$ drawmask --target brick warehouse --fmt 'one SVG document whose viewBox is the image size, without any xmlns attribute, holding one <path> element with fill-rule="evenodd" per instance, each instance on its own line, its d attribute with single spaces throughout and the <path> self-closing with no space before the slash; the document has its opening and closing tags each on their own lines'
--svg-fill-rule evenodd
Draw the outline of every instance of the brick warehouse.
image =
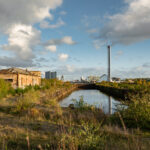
<svg viewBox="0 0 150 150">
<path fill-rule="evenodd" d="M 11 69 L 6 69 L 0 70 L 0 79 L 3 79 L 11 83 L 12 87 L 15 88 L 25 88 L 25 87 L 30 85 L 32 86 L 36 85 L 40 85 L 41 83 L 41 72 L 39 71 L 28 71 L 27 69 L 25 70 L 17 68 L 9 68 Z"/>
</svg>

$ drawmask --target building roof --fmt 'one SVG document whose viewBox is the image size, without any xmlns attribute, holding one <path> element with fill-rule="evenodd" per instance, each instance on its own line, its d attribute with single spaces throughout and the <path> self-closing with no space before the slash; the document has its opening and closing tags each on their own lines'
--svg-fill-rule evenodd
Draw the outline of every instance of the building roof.
<svg viewBox="0 0 150 150">
<path fill-rule="evenodd" d="M 18 68 L 8 68 L 10 69 L 6 69 L 0 70 L 0 74 L 20 74 L 31 75 L 35 75 L 35 73 L 32 73 L 32 70 L 31 72 L 26 69 L 27 70 L 25 70 Z M 34 71 L 37 72 L 39 71 Z"/>
</svg>

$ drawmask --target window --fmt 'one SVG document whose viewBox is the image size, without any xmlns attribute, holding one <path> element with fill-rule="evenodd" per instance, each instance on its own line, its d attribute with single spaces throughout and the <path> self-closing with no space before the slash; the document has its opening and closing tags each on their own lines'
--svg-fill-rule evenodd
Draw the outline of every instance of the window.
<svg viewBox="0 0 150 150">
<path fill-rule="evenodd" d="M 5 79 L 5 81 L 9 82 L 13 82 L 13 79 Z"/>
</svg>

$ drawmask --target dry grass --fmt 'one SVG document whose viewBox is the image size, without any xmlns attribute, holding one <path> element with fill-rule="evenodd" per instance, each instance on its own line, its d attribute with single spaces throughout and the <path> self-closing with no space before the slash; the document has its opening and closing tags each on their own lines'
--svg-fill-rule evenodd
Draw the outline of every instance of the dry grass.
<svg viewBox="0 0 150 150">
<path fill-rule="evenodd" d="M 28 149 L 45 149 L 43 150 L 50 149 L 76 149 L 74 150 L 81 149 L 108 149 L 108 150 L 112 149 L 132 150 L 136 149 L 146 150 L 150 146 L 150 142 L 142 140 L 142 137 L 134 134 L 130 131 L 125 131 L 119 127 L 113 126 L 104 125 L 105 120 L 107 120 L 107 116 L 105 116 L 100 110 L 96 110 L 90 111 L 92 110 L 81 111 L 78 109 L 73 109 L 67 108 L 61 109 L 61 113 L 53 106 L 48 106 L 42 107 L 34 107 L 30 108 L 26 114 L 26 111 L 19 116 L 18 115 L 3 113 L 5 112 L 0 112 L 0 146 L 1 149 L 11 149 L 15 150 Z"/>
<path fill-rule="evenodd" d="M 136 129 L 128 129 L 125 121 L 121 114 L 119 114 L 117 119 L 121 122 L 121 126 L 117 125 L 112 125 L 110 120 L 108 116 L 103 113 L 101 109 L 97 109 L 93 107 L 86 106 L 82 102 L 82 107 L 76 108 L 61 108 L 57 100 L 53 96 L 59 95 L 59 92 L 64 90 L 66 87 L 64 89 L 59 87 L 58 89 L 50 90 L 47 89 L 43 91 L 30 91 L 19 97 L 16 100 L 10 101 L 10 99 L 1 101 L 0 106 L 0 149 L 5 150 L 31 150 L 35 149 L 42 150 L 87 150 L 87 149 L 92 150 L 148 150 L 150 145 L 149 134 L 145 137 L 143 137 L 143 133 Z"/>
</svg>

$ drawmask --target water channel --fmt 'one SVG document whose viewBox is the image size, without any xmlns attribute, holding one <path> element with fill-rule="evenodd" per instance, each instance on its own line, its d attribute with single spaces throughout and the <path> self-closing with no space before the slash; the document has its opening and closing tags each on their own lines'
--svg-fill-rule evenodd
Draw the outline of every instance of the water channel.
<svg viewBox="0 0 150 150">
<path fill-rule="evenodd" d="M 104 111 L 105 114 L 112 114 L 117 111 L 117 109 L 121 103 L 121 102 L 114 98 L 107 95 L 103 93 L 98 90 L 79 90 L 74 92 L 66 98 L 61 101 L 60 103 L 61 107 L 68 107 L 69 105 L 75 103 L 71 100 L 73 99 L 77 99 L 75 100 L 79 101 L 80 97 L 83 96 L 84 102 L 90 105 L 93 105 L 100 108 Z"/>
</svg>

